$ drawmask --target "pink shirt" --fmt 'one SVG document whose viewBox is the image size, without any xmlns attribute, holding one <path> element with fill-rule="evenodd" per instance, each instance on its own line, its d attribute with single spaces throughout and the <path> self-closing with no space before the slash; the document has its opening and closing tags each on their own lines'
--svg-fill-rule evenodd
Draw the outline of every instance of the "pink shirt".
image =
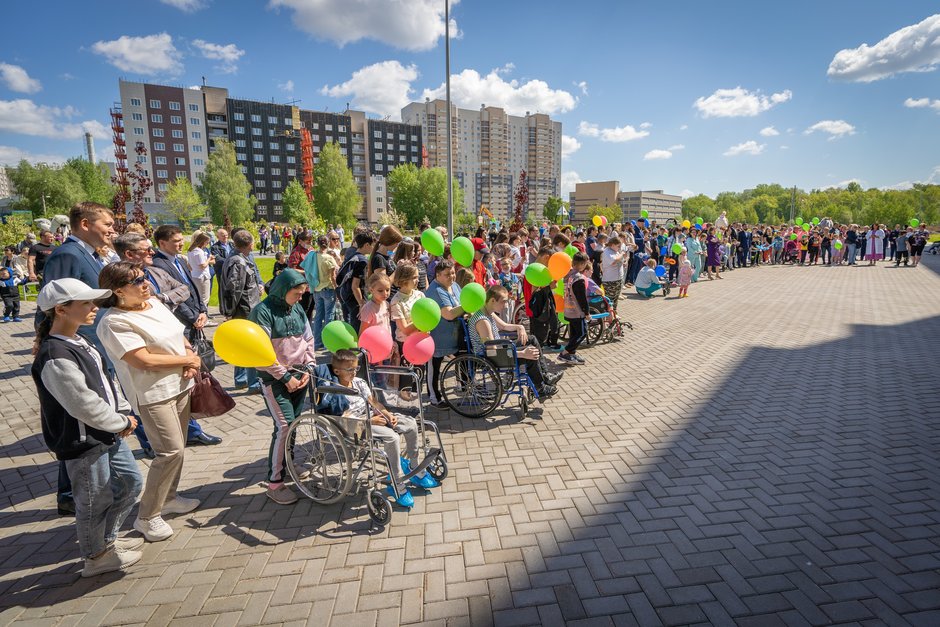
<svg viewBox="0 0 940 627">
<path fill-rule="evenodd" d="M 387 300 L 380 303 L 370 299 L 360 308 L 359 318 L 361 323 L 359 333 L 361 334 L 370 327 L 375 326 L 382 326 L 391 334 L 389 306 Z"/>
</svg>

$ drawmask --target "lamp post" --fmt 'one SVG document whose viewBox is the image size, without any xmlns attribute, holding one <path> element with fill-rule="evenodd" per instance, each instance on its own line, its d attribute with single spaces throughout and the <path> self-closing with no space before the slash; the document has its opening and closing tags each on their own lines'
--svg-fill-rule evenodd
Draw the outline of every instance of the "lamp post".
<svg viewBox="0 0 940 627">
<path fill-rule="evenodd" d="M 446 91 L 447 159 L 447 227 L 449 237 L 454 237 L 453 189 L 452 134 L 451 103 L 450 54 L 449 19 L 449 0 L 444 0 L 445 6 L 445 57 Z"/>
</svg>

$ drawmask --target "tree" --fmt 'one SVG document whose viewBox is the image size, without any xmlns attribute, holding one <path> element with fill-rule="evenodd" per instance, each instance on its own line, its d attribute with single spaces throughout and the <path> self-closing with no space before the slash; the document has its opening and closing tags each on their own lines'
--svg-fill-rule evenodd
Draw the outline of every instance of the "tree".
<svg viewBox="0 0 940 627">
<path fill-rule="evenodd" d="M 623 220 L 623 214 L 621 208 L 618 206 L 613 206 L 593 205 L 588 208 L 588 220 L 593 222 L 593 217 L 599 215 L 607 217 L 609 224 L 620 222 Z"/>
<path fill-rule="evenodd" d="M 25 160 L 21 160 L 17 167 L 8 170 L 8 174 L 17 192 L 18 198 L 12 202 L 12 209 L 29 210 L 35 218 L 60 214 L 66 214 L 73 205 L 83 200 L 83 190 L 81 180 L 73 169 L 57 168 L 45 163 L 39 163 L 34 166 Z"/>
<path fill-rule="evenodd" d="M 555 223 L 559 216 L 559 212 L 563 207 L 567 209 L 569 204 L 562 200 L 560 197 L 550 196 L 543 208 L 543 216 L 549 221 Z"/>
<path fill-rule="evenodd" d="M 447 176 L 444 168 L 418 168 L 413 164 L 404 164 L 393 169 L 387 176 L 388 193 L 394 210 L 404 216 L 408 225 L 414 227 L 426 218 L 433 225 L 444 225 L 447 221 Z M 455 212 L 455 224 L 464 207 L 463 191 L 454 179 L 452 193 Z M 471 214 L 474 224 L 476 216 Z"/>
<path fill-rule="evenodd" d="M 17 215 L 8 215 L 0 225 L 0 242 L 7 244 L 17 244 L 22 241 L 29 232 L 33 231 L 32 225 L 25 219 Z"/>
<path fill-rule="evenodd" d="M 138 157 L 134 164 L 134 171 L 128 175 L 131 186 L 131 198 L 133 205 L 132 221 L 143 226 L 149 238 L 151 232 L 149 221 L 144 211 L 143 206 L 144 199 L 149 190 L 153 187 L 153 181 L 141 163 L 146 160 L 139 157 L 146 157 L 147 151 L 145 143 L 138 141 L 135 147 L 135 152 Z M 118 217 L 117 226 L 122 232 L 124 227 Z M 124 194 L 119 194 L 122 198 Z"/>
<path fill-rule="evenodd" d="M 82 200 L 95 202 L 105 206 L 111 206 L 115 192 L 115 188 L 111 182 L 107 166 L 103 164 L 93 164 L 84 159 L 78 158 L 72 158 L 67 161 L 63 169 L 75 171 L 80 181 L 83 192 Z"/>
<path fill-rule="evenodd" d="M 182 177 L 170 183 L 163 199 L 168 216 L 177 222 L 185 229 L 192 223 L 204 218 L 207 210 L 188 178 Z"/>
<path fill-rule="evenodd" d="M 209 209 L 214 224 L 220 224 L 229 230 L 234 225 L 241 225 L 253 218 L 253 210 L 258 201 L 251 193 L 251 187 L 236 160 L 234 146 L 227 140 L 215 139 L 216 149 L 208 159 L 200 190 L 200 194 Z"/>
<path fill-rule="evenodd" d="M 701 216 L 706 223 L 713 223 L 718 216 L 715 205 L 715 201 L 703 194 L 701 194 L 684 199 L 682 203 L 682 214 L 683 218 L 692 221 Z"/>
<path fill-rule="evenodd" d="M 314 207 L 318 215 L 326 222 L 332 224 L 341 224 L 348 229 L 352 228 L 356 221 L 355 215 L 362 205 L 362 200 L 357 185 L 347 164 L 346 158 L 341 152 L 338 144 L 334 142 L 325 144 L 319 155 L 319 160 L 314 169 Z"/>
<path fill-rule="evenodd" d="M 294 179 L 288 185 L 283 194 L 282 200 L 283 212 L 284 217 L 289 224 L 308 226 L 311 224 L 314 214 L 313 207 L 308 198 L 302 185 L 298 180 Z"/>
<path fill-rule="evenodd" d="M 529 195 L 527 176 L 527 172 L 523 169 L 520 174 L 519 179 L 514 195 L 515 210 L 514 214 L 514 218 L 509 228 L 510 232 L 525 229 L 524 217 L 528 209 Z"/>
</svg>

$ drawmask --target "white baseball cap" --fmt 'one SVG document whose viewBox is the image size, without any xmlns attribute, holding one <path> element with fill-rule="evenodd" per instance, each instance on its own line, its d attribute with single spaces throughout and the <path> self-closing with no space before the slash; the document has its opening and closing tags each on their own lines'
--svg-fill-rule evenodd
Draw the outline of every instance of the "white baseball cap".
<svg viewBox="0 0 940 627">
<path fill-rule="evenodd" d="M 112 294 L 111 290 L 103 289 L 93 289 L 78 279 L 70 278 L 64 278 L 51 281 L 42 288 L 37 297 L 37 304 L 41 311 L 49 311 L 58 305 L 73 301 L 85 301 L 96 300 L 108 297 Z"/>
</svg>

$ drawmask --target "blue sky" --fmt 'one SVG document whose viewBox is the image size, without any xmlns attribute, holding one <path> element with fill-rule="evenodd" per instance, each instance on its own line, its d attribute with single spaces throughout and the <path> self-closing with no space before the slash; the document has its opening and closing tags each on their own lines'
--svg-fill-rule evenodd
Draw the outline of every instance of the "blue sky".
<svg viewBox="0 0 940 627">
<path fill-rule="evenodd" d="M 514 1 L 466 0 L 451 6 L 457 38 L 452 41 L 453 90 L 460 107 L 503 106 L 513 113 L 542 110 L 563 122 L 566 152 L 562 167 L 565 192 L 578 180 L 620 180 L 622 189 L 658 189 L 685 194 L 740 190 L 766 181 L 809 188 L 836 186 L 856 179 L 865 187 L 903 187 L 919 181 L 940 182 L 940 13 L 935 2 L 692 2 Z M 35 7 L 17 2 L 5 8 L 5 36 L 0 46 L 0 163 L 21 158 L 54 160 L 82 154 L 82 132 L 93 131 L 99 157 L 111 157 L 108 109 L 117 98 L 117 78 L 183 85 L 209 84 L 228 87 L 232 96 L 283 102 L 299 98 L 302 108 L 343 110 L 347 103 L 376 115 L 397 118 L 401 104 L 443 92 L 443 0 L 151 0 L 135 3 L 132 13 L 103 2 L 56 2 L 45 5 L 38 23 Z"/>
</svg>

